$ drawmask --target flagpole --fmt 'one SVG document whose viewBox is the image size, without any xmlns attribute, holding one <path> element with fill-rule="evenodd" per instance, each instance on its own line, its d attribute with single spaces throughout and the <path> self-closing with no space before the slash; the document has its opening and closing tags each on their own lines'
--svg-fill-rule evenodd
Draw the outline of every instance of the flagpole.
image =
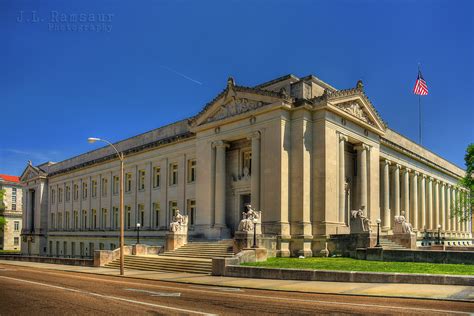
<svg viewBox="0 0 474 316">
<path fill-rule="evenodd" d="M 421 146 L 422 144 L 422 117 L 421 100 L 421 95 L 418 95 L 419 101 L 419 142 Z"/>
</svg>

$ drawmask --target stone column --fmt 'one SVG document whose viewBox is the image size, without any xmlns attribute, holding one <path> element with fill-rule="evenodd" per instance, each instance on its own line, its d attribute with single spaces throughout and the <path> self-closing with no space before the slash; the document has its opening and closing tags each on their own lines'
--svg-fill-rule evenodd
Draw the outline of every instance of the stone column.
<svg viewBox="0 0 474 316">
<path fill-rule="evenodd" d="M 392 215 L 392 217 L 401 215 L 400 214 L 400 167 L 402 167 L 398 164 L 397 163 L 394 167 L 393 172 L 393 201 L 392 205 L 394 209 L 394 213 L 390 215 Z"/>
<path fill-rule="evenodd" d="M 415 171 L 412 176 L 411 187 L 411 221 L 412 227 L 417 230 L 418 230 L 418 177 L 419 173 Z"/>
<path fill-rule="evenodd" d="M 339 142 L 339 214 L 338 221 L 341 223 L 345 222 L 345 144 L 348 140 L 348 137 L 340 133 Z"/>
<path fill-rule="evenodd" d="M 433 225 L 433 229 L 438 229 L 438 225 L 440 224 L 440 219 L 439 221 L 440 216 L 439 211 L 440 210 L 439 205 L 439 185 L 440 181 L 439 180 L 435 180 L 434 193 L 434 198 L 433 217 L 434 221 Z"/>
<path fill-rule="evenodd" d="M 411 223 L 410 211 L 409 198 L 409 174 L 411 170 L 408 168 L 404 168 L 402 172 L 403 181 L 402 182 L 402 200 L 403 204 L 402 205 L 402 210 L 405 211 L 405 217 L 407 221 Z"/>
<path fill-rule="evenodd" d="M 452 227 L 451 211 L 451 185 L 447 184 L 446 187 L 446 210 L 445 214 L 446 224 L 446 231 L 451 231 Z"/>
<path fill-rule="evenodd" d="M 459 197 L 457 188 L 454 188 L 453 196 L 454 210 L 455 210 L 458 208 L 459 204 Z M 454 233 L 458 233 L 460 229 L 459 224 L 458 216 L 455 216 L 454 219 L 454 229 L 452 229 L 456 232 Z"/>
<path fill-rule="evenodd" d="M 456 194 L 456 189 L 454 186 L 452 189 L 452 205 L 451 212 L 455 212 L 454 211 L 456 208 L 457 199 Z M 457 233 L 457 217 L 452 214 L 453 218 L 452 216 L 451 228 L 454 233 Z"/>
<path fill-rule="evenodd" d="M 226 193 L 226 149 L 229 145 L 223 141 L 218 141 L 214 143 L 216 150 L 216 158 L 215 167 L 216 167 L 215 176 L 215 225 L 225 227 L 226 219 L 225 201 Z"/>
<path fill-rule="evenodd" d="M 445 214 L 445 184 L 443 183 L 441 183 L 440 188 L 440 209 L 439 207 L 440 221 L 441 229 L 444 231 L 446 231 L 446 227 Z"/>
<path fill-rule="evenodd" d="M 390 196 L 389 191 L 390 193 L 389 180 L 389 171 L 390 161 L 384 159 L 383 164 L 383 217 L 383 221 L 382 226 L 383 224 L 383 230 L 387 230 L 390 229 L 391 225 L 390 205 L 389 200 Z"/>
<path fill-rule="evenodd" d="M 433 217 L 433 190 L 432 186 L 433 178 L 429 177 L 428 180 L 428 184 L 427 209 L 427 228 L 431 230 L 434 228 L 433 225 L 434 222 Z"/>
<path fill-rule="evenodd" d="M 421 177 L 420 194 L 420 206 L 421 222 L 420 229 L 422 229 L 423 230 L 427 228 L 426 217 L 426 175 L 422 175 Z"/>
<path fill-rule="evenodd" d="M 256 131 L 250 136 L 251 142 L 252 153 L 251 168 L 251 204 L 254 209 L 260 211 L 260 158 L 261 160 L 260 153 L 260 132 Z"/>
<path fill-rule="evenodd" d="M 367 154 L 368 146 L 365 144 L 359 144 L 356 148 L 358 155 L 358 163 L 359 167 L 358 169 L 359 195 L 360 193 L 359 200 L 359 206 L 365 206 L 366 210 L 368 209 L 367 200 Z"/>
</svg>

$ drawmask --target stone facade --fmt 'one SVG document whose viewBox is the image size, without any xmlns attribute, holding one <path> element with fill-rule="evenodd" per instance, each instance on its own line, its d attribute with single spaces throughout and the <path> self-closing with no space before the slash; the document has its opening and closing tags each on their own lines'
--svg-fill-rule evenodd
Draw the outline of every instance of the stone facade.
<svg viewBox="0 0 474 316">
<path fill-rule="evenodd" d="M 6 224 L 2 231 L 0 231 L 0 250 L 18 250 L 19 252 L 21 246 L 20 237 L 22 226 L 22 196 L 23 192 L 19 177 L 15 176 L 0 175 L 0 190 L 5 190 L 5 193 L 3 203 L 5 207 L 4 212 L 0 216 L 3 216 L 6 220 Z"/>
<path fill-rule="evenodd" d="M 163 245 L 174 210 L 179 208 L 189 219 L 189 239 L 217 240 L 233 237 L 238 228 L 244 206 L 249 203 L 261 213 L 261 239 L 272 241 L 264 244 L 276 256 L 317 255 L 323 250 L 330 234 L 349 234 L 350 212 L 365 207 L 365 215 L 376 230 L 375 219 L 382 219 L 383 234 L 392 234 L 393 218 L 403 210 L 418 236 L 425 228 L 430 233 L 437 231 L 437 225 L 442 225 L 442 235 L 447 238 L 471 239 L 470 224 L 460 223 L 450 216 L 450 203 L 463 193 L 455 186 L 465 171 L 388 128 L 364 92 L 362 83 L 358 82 L 355 88 L 338 90 L 313 76 L 301 78 L 290 75 L 253 87 L 238 86 L 230 77 L 225 89 L 193 117 L 114 144 L 125 156 L 125 224 L 127 245 L 135 242 L 135 224 L 140 223 L 141 244 Z M 23 253 L 60 256 L 91 256 L 92 250 L 118 248 L 118 188 L 119 162 L 111 147 L 104 147 L 58 163 L 47 163 L 37 166 L 28 164 L 21 178 L 25 186 L 25 226 L 23 232 Z"/>
</svg>

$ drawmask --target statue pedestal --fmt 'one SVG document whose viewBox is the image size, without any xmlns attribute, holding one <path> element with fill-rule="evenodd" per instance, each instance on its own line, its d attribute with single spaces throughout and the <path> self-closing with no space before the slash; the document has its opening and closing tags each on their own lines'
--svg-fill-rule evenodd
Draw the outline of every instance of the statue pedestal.
<svg viewBox="0 0 474 316">
<path fill-rule="evenodd" d="M 188 240 L 188 236 L 186 233 L 168 232 L 167 231 L 166 238 L 165 251 L 171 251 L 175 250 L 184 245 L 187 244 Z"/>
<path fill-rule="evenodd" d="M 411 249 L 415 249 L 417 248 L 416 243 L 417 238 L 415 233 L 395 233 L 392 235 L 388 235 L 387 238 L 392 241 L 406 248 Z"/>
<path fill-rule="evenodd" d="M 252 231 L 236 231 L 234 235 L 233 248 L 234 253 L 238 253 L 244 249 L 247 248 L 251 248 L 253 245 L 254 234 L 252 229 Z M 257 247 L 259 243 L 258 240 L 258 234 L 257 235 Z M 258 233 L 258 229 L 257 228 L 257 233 Z"/>
</svg>

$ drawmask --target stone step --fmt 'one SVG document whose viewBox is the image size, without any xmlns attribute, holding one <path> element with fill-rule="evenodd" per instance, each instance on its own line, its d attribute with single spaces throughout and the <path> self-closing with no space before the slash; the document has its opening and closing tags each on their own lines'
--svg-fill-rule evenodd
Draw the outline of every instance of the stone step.
<svg viewBox="0 0 474 316">
<path fill-rule="evenodd" d="M 125 256 L 125 260 L 124 264 L 125 268 L 148 271 L 168 271 L 179 272 L 200 273 L 204 273 L 206 274 L 211 273 L 212 267 L 212 260 L 208 259 L 194 259 L 174 257 L 148 256 Z M 119 268 L 120 264 L 119 260 L 115 260 L 105 266 L 108 268 Z"/>
</svg>

